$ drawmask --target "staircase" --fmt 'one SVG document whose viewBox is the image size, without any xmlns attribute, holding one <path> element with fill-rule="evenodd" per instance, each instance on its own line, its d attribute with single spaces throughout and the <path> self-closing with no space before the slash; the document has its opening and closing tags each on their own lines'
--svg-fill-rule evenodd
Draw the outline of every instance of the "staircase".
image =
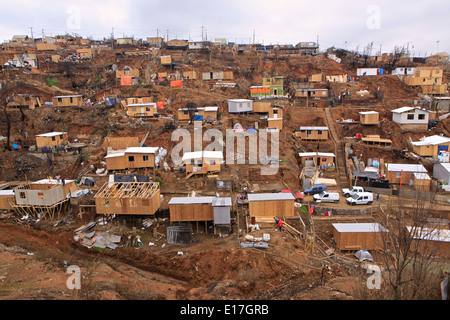
<svg viewBox="0 0 450 320">
<path fill-rule="evenodd" d="M 346 170 L 344 147 L 344 143 L 339 139 L 339 135 L 336 128 L 336 123 L 333 118 L 331 112 L 330 108 L 325 108 L 325 112 L 326 118 L 330 132 L 331 139 L 332 139 L 335 146 L 335 154 L 336 156 L 335 163 L 341 186 L 343 187 L 349 186 L 350 183 L 347 175 Z"/>
</svg>

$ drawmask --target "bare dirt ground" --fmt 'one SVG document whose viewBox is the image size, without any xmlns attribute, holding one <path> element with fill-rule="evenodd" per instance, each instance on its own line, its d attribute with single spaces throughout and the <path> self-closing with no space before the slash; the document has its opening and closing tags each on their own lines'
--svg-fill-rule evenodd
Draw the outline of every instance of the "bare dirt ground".
<svg viewBox="0 0 450 320">
<path fill-rule="evenodd" d="M 47 300 L 84 299 L 162 299 L 166 300 L 187 299 L 283 299 L 351 299 L 353 282 L 342 268 L 326 267 L 326 276 L 323 280 L 321 258 L 310 259 L 301 248 L 302 245 L 289 238 L 288 234 L 277 231 L 268 231 L 271 235 L 271 248 L 265 251 L 238 248 L 236 236 L 216 239 L 202 235 L 195 236 L 198 243 L 188 246 L 167 246 L 163 240 L 156 240 L 143 236 L 144 240 L 154 241 L 154 246 L 145 245 L 137 248 L 118 248 L 113 251 L 103 251 L 85 248 L 73 240 L 73 232 L 69 230 L 48 231 L 36 230 L 25 225 L 18 225 L 1 221 L 0 226 L 0 267 L 2 271 L 0 286 L 0 295 L 2 299 L 43 299 Z M 67 288 L 67 280 L 70 275 L 66 272 L 68 265 L 79 265 L 82 273 L 82 289 L 74 292 Z M 181 256 L 177 252 L 184 252 Z M 325 279 L 332 279 L 330 283 Z"/>
</svg>

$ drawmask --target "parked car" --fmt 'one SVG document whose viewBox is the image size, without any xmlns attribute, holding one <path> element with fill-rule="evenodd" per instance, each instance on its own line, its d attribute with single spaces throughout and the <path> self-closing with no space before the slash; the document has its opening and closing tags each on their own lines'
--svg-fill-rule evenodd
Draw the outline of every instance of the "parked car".
<svg viewBox="0 0 450 320">
<path fill-rule="evenodd" d="M 319 194 L 315 194 L 313 197 L 316 202 L 332 202 L 336 203 L 340 201 L 339 200 L 340 196 L 338 192 L 326 192 L 324 191 Z"/>
<path fill-rule="evenodd" d="M 322 192 L 327 190 L 327 186 L 324 184 L 315 184 L 317 185 L 313 185 L 310 189 L 304 190 L 304 194 L 307 195 L 311 195 L 318 194 Z"/>
<path fill-rule="evenodd" d="M 346 202 L 350 205 L 360 205 L 369 204 L 369 205 L 373 203 L 373 193 L 369 192 L 359 192 L 361 193 L 356 193 L 346 199 Z"/>
<path fill-rule="evenodd" d="M 352 196 L 357 193 L 366 192 L 371 192 L 371 191 L 366 189 L 362 187 L 357 186 L 353 186 L 353 187 L 349 189 L 347 188 L 342 189 L 342 194 L 347 198 Z"/>
</svg>

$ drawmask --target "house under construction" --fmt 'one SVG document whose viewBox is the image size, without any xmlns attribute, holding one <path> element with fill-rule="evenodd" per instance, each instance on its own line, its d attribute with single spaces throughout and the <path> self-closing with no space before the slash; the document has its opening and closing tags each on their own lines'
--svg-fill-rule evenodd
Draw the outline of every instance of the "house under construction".
<svg viewBox="0 0 450 320">
<path fill-rule="evenodd" d="M 159 183 L 149 182 L 117 182 L 113 183 L 109 182 L 104 184 L 94 197 L 97 214 L 112 215 L 154 215 L 160 207 L 160 187 Z"/>
</svg>

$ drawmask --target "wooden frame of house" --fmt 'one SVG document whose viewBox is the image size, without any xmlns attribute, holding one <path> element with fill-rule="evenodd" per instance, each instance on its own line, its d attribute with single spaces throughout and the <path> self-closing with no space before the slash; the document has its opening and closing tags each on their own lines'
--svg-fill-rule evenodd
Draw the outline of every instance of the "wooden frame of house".
<svg viewBox="0 0 450 320">
<path fill-rule="evenodd" d="M 417 107 L 403 107 L 391 111 L 392 113 L 392 121 L 399 124 L 402 130 L 407 131 L 428 131 L 428 125 L 430 118 L 430 114 L 435 112 L 431 111 Z"/>
<path fill-rule="evenodd" d="M 187 152 L 183 154 L 182 161 L 185 165 L 186 171 L 186 179 L 194 175 L 203 174 L 216 173 L 221 171 L 221 166 L 224 159 L 222 151 L 200 151 L 196 152 Z"/>
<path fill-rule="evenodd" d="M 316 167 L 323 168 L 328 168 L 334 166 L 336 157 L 335 154 L 331 153 L 315 152 L 307 152 L 303 153 L 299 153 L 300 161 L 301 165 L 304 167 L 308 166 L 308 162 L 312 164 Z"/>
<path fill-rule="evenodd" d="M 74 95 L 72 96 L 56 96 L 52 98 L 53 106 L 56 107 L 81 107 L 83 104 L 83 96 L 81 95 Z"/>
<path fill-rule="evenodd" d="M 295 215 L 295 205 L 294 207 L 295 197 L 290 193 L 263 193 L 259 194 L 248 194 L 249 216 L 252 217 L 277 217 L 281 218 L 294 217 Z"/>
<path fill-rule="evenodd" d="M 379 123 L 379 112 L 373 111 L 365 111 L 363 112 L 359 112 L 360 118 L 360 123 L 363 125 L 378 125 Z"/>
<path fill-rule="evenodd" d="M 115 151 L 108 153 L 105 157 L 106 166 L 108 171 L 120 170 L 135 169 L 152 168 L 154 167 L 159 148 L 155 147 L 131 147 L 121 151 Z"/>
<path fill-rule="evenodd" d="M 382 232 L 390 232 L 378 223 L 333 223 L 333 237 L 340 251 L 373 250 L 383 250 L 383 237 Z"/>
<path fill-rule="evenodd" d="M 127 105 L 127 115 L 130 117 L 137 118 L 141 118 L 154 117 L 157 112 L 157 104 L 152 102 L 153 103 L 143 103 L 131 104 Z"/>
<path fill-rule="evenodd" d="M 19 108 L 26 108 L 32 110 L 33 110 L 42 106 L 41 96 L 35 95 L 22 94 L 18 94 L 11 97 L 9 98 L 7 102 L 7 107 L 8 109 Z"/>
<path fill-rule="evenodd" d="M 295 131 L 294 135 L 302 140 L 307 141 L 324 141 L 328 140 L 329 136 L 329 128 L 327 127 L 317 127 L 301 126 L 299 130 Z"/>
<path fill-rule="evenodd" d="M 39 148 L 47 147 L 48 148 L 54 147 L 61 146 L 68 143 L 68 133 L 66 132 L 50 132 L 52 133 L 48 133 L 37 135 L 35 136 L 36 140 L 36 146 Z"/>
<path fill-rule="evenodd" d="M 450 138 L 438 135 L 434 135 L 432 136 L 423 138 L 419 141 L 411 142 L 413 148 L 412 152 L 422 157 L 430 157 L 437 158 L 439 152 L 444 151 L 449 151 L 450 147 Z"/>
<path fill-rule="evenodd" d="M 184 222 L 205 222 L 205 228 L 207 232 L 206 222 L 213 222 L 215 227 L 215 233 L 217 233 L 217 227 L 222 226 L 231 226 L 231 214 L 232 202 L 231 198 L 209 197 L 175 197 L 170 200 L 168 204 L 170 212 L 170 223 L 177 222 L 175 223 Z"/>
<path fill-rule="evenodd" d="M 117 182 L 113 183 L 107 182 L 100 189 L 94 197 L 96 210 L 97 214 L 110 215 L 135 215 L 144 216 L 153 215 L 157 212 L 161 205 L 160 192 L 160 184 L 156 182 Z"/>
</svg>

